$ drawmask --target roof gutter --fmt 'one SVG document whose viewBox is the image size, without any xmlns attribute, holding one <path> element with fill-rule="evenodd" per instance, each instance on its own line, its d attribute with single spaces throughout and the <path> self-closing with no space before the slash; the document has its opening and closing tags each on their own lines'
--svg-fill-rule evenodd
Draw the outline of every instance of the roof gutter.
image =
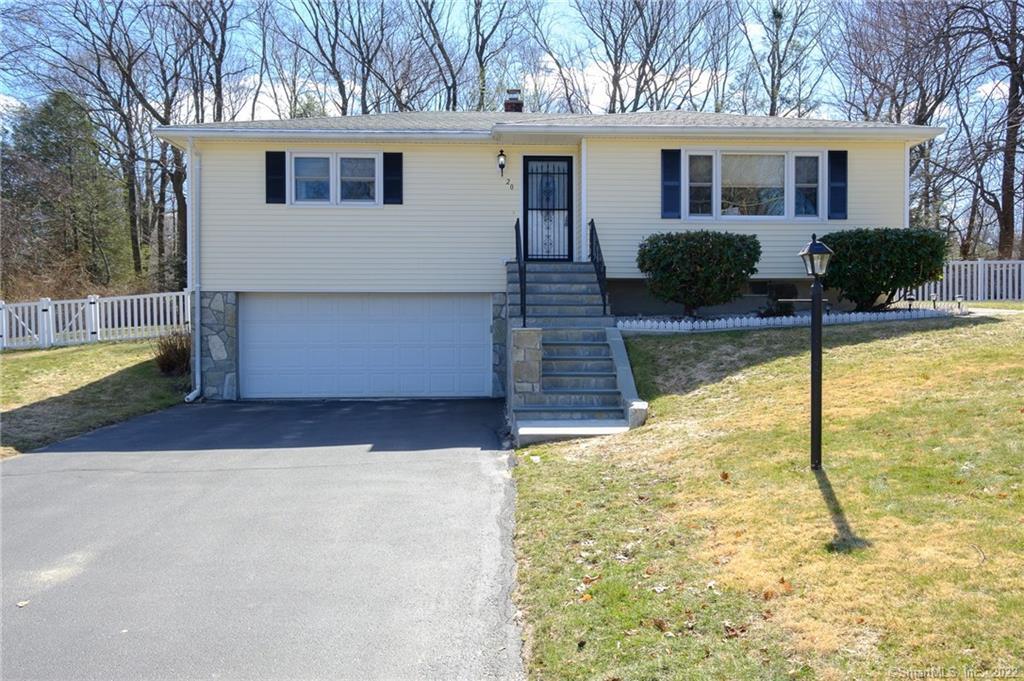
<svg viewBox="0 0 1024 681">
<path fill-rule="evenodd" d="M 926 141 L 946 132 L 946 128 L 935 126 L 914 126 L 851 128 L 825 126 L 817 127 L 750 127 L 728 126 L 626 126 L 622 125 L 590 126 L 545 125 L 516 123 L 497 123 L 492 129 L 495 136 L 511 134 L 561 135 L 574 134 L 589 137 L 599 136 L 610 137 L 688 137 L 765 138 L 794 137 L 798 138 L 885 139 L 896 139 L 917 143 Z"/>
<path fill-rule="evenodd" d="M 493 139 L 490 130 L 414 130 L 308 129 L 231 127 L 230 126 L 202 128 L 175 126 L 161 126 L 156 131 L 156 136 L 176 145 L 182 140 L 218 138 L 245 139 L 265 139 L 269 138 L 326 140 L 330 139 L 349 140 L 375 140 L 379 141 L 423 138 L 431 140 L 461 140 L 480 141 Z"/>
</svg>

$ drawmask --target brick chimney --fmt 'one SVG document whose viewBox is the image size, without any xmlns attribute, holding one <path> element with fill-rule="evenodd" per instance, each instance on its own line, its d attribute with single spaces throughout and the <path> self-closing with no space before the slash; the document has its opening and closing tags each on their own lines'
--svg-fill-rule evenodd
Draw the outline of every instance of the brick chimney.
<svg viewBox="0 0 1024 681">
<path fill-rule="evenodd" d="M 517 88 L 509 88 L 507 91 L 507 96 L 504 105 L 504 112 L 523 112 L 523 102 L 521 98 L 521 90 Z"/>
</svg>

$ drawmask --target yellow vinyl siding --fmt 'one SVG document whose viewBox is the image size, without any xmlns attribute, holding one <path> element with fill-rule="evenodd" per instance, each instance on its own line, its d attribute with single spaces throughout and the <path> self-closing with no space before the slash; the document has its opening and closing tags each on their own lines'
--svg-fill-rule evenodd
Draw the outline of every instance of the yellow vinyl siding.
<svg viewBox="0 0 1024 681">
<path fill-rule="evenodd" d="M 819 234 L 856 227 L 901 227 L 905 222 L 905 146 L 903 142 L 799 139 L 774 141 L 754 140 L 749 141 L 702 139 L 613 139 L 591 138 L 587 141 L 588 168 L 587 185 L 587 217 L 596 221 L 610 278 L 633 278 L 641 276 L 635 266 L 636 251 L 641 241 L 652 233 L 701 229 L 705 228 L 759 236 L 763 254 L 755 278 L 794 278 L 803 276 L 802 266 L 796 254 L 815 231 Z M 778 220 L 756 220 L 661 219 L 661 176 L 660 153 L 661 149 L 704 150 L 848 150 L 848 219 L 828 221 Z"/>
<path fill-rule="evenodd" d="M 318 143 L 308 141 L 215 140 L 201 141 L 200 254 L 203 289 L 249 292 L 495 292 L 505 290 L 505 262 L 515 257 L 512 224 L 521 216 L 523 155 L 572 156 L 574 181 L 574 249 L 578 260 L 583 254 L 580 151 L 578 145 L 528 145 L 509 142 L 391 142 L 383 144 Z M 856 227 L 902 226 L 905 214 L 904 143 L 896 141 L 755 140 L 587 138 L 587 218 L 596 220 L 610 278 L 639 278 L 635 265 L 636 248 L 650 233 L 705 228 L 758 235 L 763 248 L 757 278 L 793 278 L 803 275 L 796 254 L 813 233 Z M 660 150 L 664 148 L 738 150 L 849 150 L 849 220 L 840 221 L 729 221 L 661 219 Z M 397 152 L 403 153 L 404 205 L 297 206 L 265 203 L 264 152 L 269 151 L 316 151 Z M 496 155 L 504 147 L 508 160 L 503 178 L 496 167 Z"/>
<path fill-rule="evenodd" d="M 515 258 L 513 223 L 521 214 L 522 157 L 529 154 L 574 156 L 576 242 L 578 247 L 579 195 L 579 162 L 577 146 L 504 146 L 508 159 L 503 178 L 496 167 L 499 143 L 404 143 L 366 144 L 259 141 L 202 141 L 200 242 L 201 284 L 204 289 L 255 292 L 492 292 L 505 291 L 505 261 Z M 270 150 L 403 152 L 404 200 L 403 205 L 362 206 L 297 206 L 265 203 L 264 153 Z"/>
</svg>

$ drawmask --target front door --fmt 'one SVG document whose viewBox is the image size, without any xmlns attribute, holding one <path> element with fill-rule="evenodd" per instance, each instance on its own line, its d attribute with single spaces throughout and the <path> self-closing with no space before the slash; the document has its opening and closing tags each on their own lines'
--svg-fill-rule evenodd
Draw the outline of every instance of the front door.
<svg viewBox="0 0 1024 681">
<path fill-rule="evenodd" d="M 573 251 L 572 232 L 572 157 L 548 157 L 524 157 L 524 198 L 525 210 L 524 249 L 528 260 L 571 260 Z"/>
</svg>

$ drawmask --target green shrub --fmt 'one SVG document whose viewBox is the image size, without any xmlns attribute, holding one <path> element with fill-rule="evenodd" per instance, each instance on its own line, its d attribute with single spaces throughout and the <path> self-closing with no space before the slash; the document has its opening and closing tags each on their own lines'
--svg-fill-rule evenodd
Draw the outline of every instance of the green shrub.
<svg viewBox="0 0 1024 681">
<path fill-rule="evenodd" d="M 842 299 L 852 301 L 858 311 L 882 309 L 902 298 L 902 292 L 941 277 L 948 250 L 947 236 L 935 230 L 922 228 L 903 229 L 886 228 L 882 229 L 855 229 L 831 233 L 820 239 L 835 252 L 823 282 L 826 287 L 838 290 Z"/>
<path fill-rule="evenodd" d="M 638 249 L 637 266 L 646 278 L 649 289 L 653 295 L 664 301 L 683 304 L 687 315 L 692 315 L 697 307 L 727 303 L 739 296 L 750 277 L 757 271 L 756 266 L 761 254 L 760 243 L 756 236 L 702 230 L 689 232 L 653 234 L 644 240 Z"/>
<path fill-rule="evenodd" d="M 162 336 L 156 340 L 154 353 L 157 366 L 163 375 L 180 376 L 185 375 L 190 371 L 191 357 L 191 334 L 179 331 Z"/>
</svg>

